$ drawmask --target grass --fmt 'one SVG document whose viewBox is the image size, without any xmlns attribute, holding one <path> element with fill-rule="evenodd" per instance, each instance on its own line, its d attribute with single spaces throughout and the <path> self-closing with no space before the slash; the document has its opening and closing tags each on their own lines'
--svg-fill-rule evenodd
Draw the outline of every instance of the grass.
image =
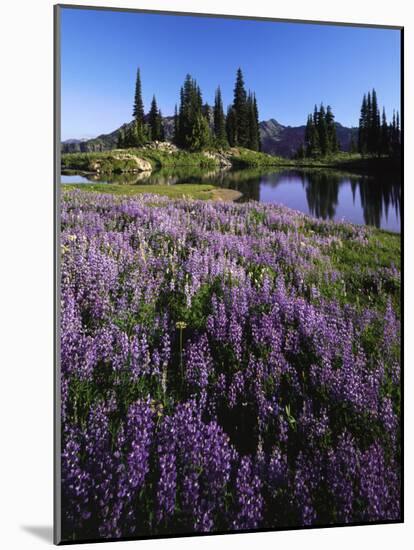
<svg viewBox="0 0 414 550">
<path fill-rule="evenodd" d="M 136 167 L 135 163 L 130 160 L 116 159 L 117 155 L 134 155 L 142 159 L 149 161 L 154 169 L 181 167 L 206 168 L 218 168 L 219 160 L 205 155 L 209 153 L 219 153 L 228 158 L 234 167 L 242 168 L 249 167 L 281 166 L 293 164 L 290 160 L 242 148 L 234 148 L 217 150 L 213 149 L 205 152 L 190 152 L 182 150 L 171 152 L 160 150 L 140 148 L 128 149 L 86 153 L 67 153 L 62 155 L 62 170 L 69 170 L 94 171 L 93 163 L 98 160 L 101 165 L 101 172 L 107 173 L 127 171 Z"/>
<path fill-rule="evenodd" d="M 339 240 L 332 243 L 327 250 L 330 266 L 340 274 L 337 280 L 324 279 L 324 264 L 319 265 L 319 271 L 315 273 L 315 280 L 311 281 L 326 298 L 338 300 L 342 305 L 351 304 L 360 308 L 362 313 L 367 307 L 375 306 L 385 311 L 388 297 L 391 298 L 394 307 L 399 313 L 400 305 L 400 278 L 396 274 L 394 267 L 399 271 L 401 267 L 401 239 L 399 234 L 394 233 L 370 227 L 368 233 L 367 242 L 360 242 L 342 235 Z M 310 220 L 303 229 L 304 233 L 312 232 L 319 233 Z"/>
<path fill-rule="evenodd" d="M 219 160 L 206 155 L 207 151 L 203 152 L 192 152 L 181 150 L 171 152 L 146 148 L 132 148 L 128 149 L 115 149 L 110 151 L 83 153 L 72 153 L 62 154 L 62 170 L 75 170 L 89 172 L 95 172 L 94 163 L 99 160 L 101 172 L 106 174 L 127 172 L 136 169 L 136 163 L 130 159 L 115 158 L 121 155 L 132 155 L 148 161 L 154 170 L 159 170 L 163 168 L 186 167 L 197 169 L 218 168 Z M 209 153 L 219 153 L 230 161 L 234 168 L 296 167 L 323 168 L 335 168 L 363 173 L 371 173 L 387 171 L 400 171 L 399 160 L 386 158 L 368 157 L 363 157 L 358 153 L 351 153 L 341 152 L 321 158 L 289 159 L 238 147 L 224 149 L 209 149 Z"/>
<path fill-rule="evenodd" d="M 283 166 L 287 164 L 291 165 L 291 160 L 271 155 L 265 153 L 254 151 L 247 149 L 238 147 L 228 149 L 225 154 L 236 168 L 248 168 L 274 166 Z"/>
<path fill-rule="evenodd" d="M 337 168 L 342 170 L 357 171 L 361 173 L 371 173 L 387 171 L 399 172 L 401 168 L 400 163 L 398 159 L 371 157 L 363 157 L 358 153 L 339 152 L 322 158 L 310 158 L 298 159 L 290 161 L 286 159 L 291 165 L 299 167 L 316 167 Z"/>
<path fill-rule="evenodd" d="M 156 184 L 152 185 L 106 184 L 68 184 L 64 186 L 65 189 L 76 188 L 85 191 L 89 191 L 119 195 L 132 196 L 143 194 L 153 194 L 166 196 L 171 199 L 184 198 L 188 198 L 204 200 L 234 200 L 242 196 L 239 192 L 229 189 L 219 188 L 209 184 L 184 184 L 168 185 Z"/>
<path fill-rule="evenodd" d="M 88 153 L 71 153 L 63 154 L 61 161 L 62 169 L 69 170 L 94 171 L 92 166 L 95 160 L 101 161 L 101 172 L 107 173 L 127 171 L 136 167 L 135 163 L 129 160 L 120 160 L 115 157 L 118 155 L 134 155 L 151 163 L 153 169 L 159 169 L 163 167 L 189 166 L 197 168 L 213 168 L 217 167 L 217 162 L 201 153 L 192 153 L 181 150 L 171 153 L 159 150 L 145 149 L 127 149 Z"/>
</svg>

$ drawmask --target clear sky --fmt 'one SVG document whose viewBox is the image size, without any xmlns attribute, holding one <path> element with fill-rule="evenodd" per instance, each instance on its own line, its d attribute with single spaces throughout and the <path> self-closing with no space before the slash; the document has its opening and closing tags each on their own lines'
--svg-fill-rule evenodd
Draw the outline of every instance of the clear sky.
<svg viewBox="0 0 414 550">
<path fill-rule="evenodd" d="M 260 120 L 274 118 L 282 124 L 296 126 L 304 123 L 314 104 L 323 102 L 332 106 L 337 121 L 347 126 L 357 125 L 362 96 L 368 89 L 376 88 L 380 105 L 385 105 L 387 116 L 400 107 L 400 34 L 398 30 L 183 16 L 63 8 L 61 21 L 62 115 L 62 138 L 88 138 L 112 131 L 132 118 L 132 106 L 137 65 L 141 70 L 143 100 L 148 111 L 153 92 L 164 115 L 173 113 L 185 75 L 189 73 L 197 80 L 203 93 L 203 100 L 213 104 L 215 87 L 221 86 L 225 108 L 232 100 L 236 70 L 240 65 L 244 74 L 246 87 L 255 92 L 258 100 Z"/>
</svg>

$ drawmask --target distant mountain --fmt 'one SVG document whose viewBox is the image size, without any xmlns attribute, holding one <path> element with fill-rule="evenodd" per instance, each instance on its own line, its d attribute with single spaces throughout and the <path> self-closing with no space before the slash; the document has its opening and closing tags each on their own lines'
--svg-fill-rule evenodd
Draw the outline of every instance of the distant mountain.
<svg viewBox="0 0 414 550">
<path fill-rule="evenodd" d="M 262 150 L 269 154 L 286 157 L 292 157 L 304 141 L 305 129 L 304 125 L 295 127 L 282 125 L 274 119 L 260 122 L 260 132 L 262 144 Z M 344 151 L 349 151 L 351 143 L 352 134 L 356 141 L 358 129 L 345 127 L 336 122 L 336 128 L 340 149 Z"/>
<path fill-rule="evenodd" d="M 274 119 L 260 122 L 260 133 L 263 152 L 273 155 L 288 157 L 292 157 L 303 142 L 304 140 L 305 126 L 284 126 Z M 130 122 L 123 125 L 119 128 L 108 134 L 103 134 L 88 140 L 81 140 L 73 139 L 62 142 L 62 152 L 92 152 L 108 150 L 116 147 L 117 143 L 118 135 L 121 129 L 126 129 L 133 123 Z M 346 151 L 350 150 L 351 138 L 353 134 L 356 141 L 357 135 L 357 128 L 347 128 L 336 122 L 337 134 L 341 150 Z M 167 140 L 173 139 L 174 117 L 170 116 L 163 119 L 165 134 Z"/>
</svg>

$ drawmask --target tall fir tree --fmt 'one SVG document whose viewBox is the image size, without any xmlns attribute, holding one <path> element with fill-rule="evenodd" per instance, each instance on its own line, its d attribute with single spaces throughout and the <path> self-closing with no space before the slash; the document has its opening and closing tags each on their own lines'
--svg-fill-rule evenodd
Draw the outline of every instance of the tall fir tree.
<svg viewBox="0 0 414 550">
<path fill-rule="evenodd" d="M 235 87 L 234 88 L 234 96 L 233 105 L 236 121 L 236 127 L 235 144 L 244 147 L 248 147 L 249 139 L 249 115 L 247 101 L 247 93 L 245 88 L 243 75 L 240 67 L 237 71 Z"/>
<path fill-rule="evenodd" d="M 369 131 L 369 138 L 368 149 L 371 154 L 379 154 L 380 150 L 380 116 L 376 92 L 373 88 L 371 96 L 370 126 Z"/>
<path fill-rule="evenodd" d="M 118 135 L 117 142 L 117 148 L 123 148 L 126 146 L 125 141 L 125 132 L 124 128 L 121 128 Z"/>
<path fill-rule="evenodd" d="M 226 129 L 227 139 L 230 146 L 233 147 L 237 145 L 237 133 L 236 116 L 235 111 L 233 106 L 229 106 L 227 111 L 226 122 Z"/>
<path fill-rule="evenodd" d="M 185 79 L 184 84 L 180 92 L 180 105 L 178 115 L 178 136 L 177 145 L 184 148 L 192 150 L 199 150 L 207 146 L 210 142 L 210 133 L 208 121 L 203 114 L 203 107 L 201 90 L 196 81 L 188 74 Z"/>
<path fill-rule="evenodd" d="M 159 141 L 165 141 L 165 131 L 162 113 L 160 108 L 158 112 L 159 124 Z"/>
<path fill-rule="evenodd" d="M 326 111 L 322 103 L 319 109 L 315 106 L 313 112 L 308 115 L 305 127 L 303 150 L 297 152 L 303 154 L 307 157 L 311 157 L 315 158 L 337 152 L 339 146 L 332 108 L 328 106 Z"/>
<path fill-rule="evenodd" d="M 214 133 L 216 146 L 221 147 L 226 147 L 228 144 L 226 129 L 226 124 L 220 87 L 218 87 L 215 94 L 215 98 L 213 114 L 214 116 Z"/>
<path fill-rule="evenodd" d="M 339 149 L 339 147 L 335 123 L 335 118 L 332 109 L 330 105 L 328 105 L 326 111 L 326 118 L 325 116 L 326 121 L 328 140 L 328 153 L 336 153 Z"/>
<path fill-rule="evenodd" d="M 194 123 L 191 129 L 191 135 L 188 141 L 189 145 L 188 148 L 192 151 L 200 151 L 208 147 L 211 143 L 211 137 L 209 125 L 207 120 L 200 110 L 195 117 Z"/>
<path fill-rule="evenodd" d="M 150 111 L 148 115 L 149 131 L 152 141 L 164 141 L 164 134 L 162 117 L 161 112 L 158 108 L 155 96 L 154 94 L 151 104 Z"/>
<path fill-rule="evenodd" d="M 359 152 L 363 157 L 367 153 L 368 129 L 369 124 L 368 119 L 368 105 L 367 98 L 366 94 L 364 94 L 362 102 L 359 121 L 358 138 L 358 148 Z"/>
<path fill-rule="evenodd" d="M 174 124 L 173 137 L 173 141 L 175 145 L 179 145 L 179 138 L 180 140 L 179 131 L 179 118 L 177 105 L 175 105 L 174 116 Z"/>
<path fill-rule="evenodd" d="M 364 94 L 361 108 L 361 112 L 359 120 L 358 137 L 358 150 L 363 157 L 366 154 L 379 156 L 392 154 L 393 130 L 393 126 L 397 119 L 393 120 L 393 124 L 389 125 L 387 123 L 384 109 L 381 118 L 379 105 L 377 97 L 376 90 L 372 89 L 368 94 Z"/>
<path fill-rule="evenodd" d="M 145 122 L 145 118 L 144 107 L 142 97 L 141 80 L 140 69 L 138 66 L 136 77 L 135 91 L 133 108 L 134 126 L 129 134 L 128 140 L 130 141 L 132 147 L 137 147 L 142 146 L 145 142 L 147 138 L 146 133 Z"/>
<path fill-rule="evenodd" d="M 386 117 L 385 108 L 383 108 L 382 115 L 381 123 L 380 142 L 380 155 L 384 156 L 388 156 L 390 152 L 389 133 L 389 128 Z"/>
<path fill-rule="evenodd" d="M 136 121 L 143 123 L 144 121 L 144 107 L 142 97 L 141 77 L 140 73 L 140 69 L 138 67 L 136 77 L 135 92 L 133 110 L 133 116 Z"/>
<path fill-rule="evenodd" d="M 329 151 L 329 144 L 328 131 L 326 117 L 325 109 L 322 103 L 318 113 L 317 131 L 318 130 L 319 143 L 321 156 L 326 156 Z"/>
<path fill-rule="evenodd" d="M 257 99 L 255 93 L 253 93 L 253 106 L 255 121 L 256 130 L 257 134 L 258 151 L 261 151 L 261 143 L 260 130 L 259 113 Z"/>
<path fill-rule="evenodd" d="M 257 151 L 259 150 L 258 132 L 257 121 L 254 103 L 253 96 L 249 91 L 247 100 L 248 120 L 249 139 L 248 140 L 247 147 L 252 150 Z"/>
</svg>

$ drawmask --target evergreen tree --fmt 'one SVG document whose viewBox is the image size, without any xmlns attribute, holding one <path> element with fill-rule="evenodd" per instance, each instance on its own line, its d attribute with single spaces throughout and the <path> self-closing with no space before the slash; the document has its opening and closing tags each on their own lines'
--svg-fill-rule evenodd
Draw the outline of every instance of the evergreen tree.
<svg viewBox="0 0 414 550">
<path fill-rule="evenodd" d="M 247 101 L 247 108 L 249 117 L 248 118 L 248 123 L 249 137 L 247 147 L 252 150 L 257 151 L 259 150 L 259 135 L 256 115 L 253 96 L 250 92 Z"/>
<path fill-rule="evenodd" d="M 313 128 L 313 120 L 311 115 L 308 115 L 307 122 L 305 127 L 304 142 L 304 146 L 305 156 L 307 157 L 311 157 L 312 155 L 312 148 L 311 139 Z"/>
<path fill-rule="evenodd" d="M 304 144 L 301 144 L 293 157 L 299 160 L 301 160 L 305 158 L 307 156 L 306 151 Z"/>
<path fill-rule="evenodd" d="M 156 141 L 160 140 L 161 132 L 161 121 L 159 116 L 159 112 L 155 96 L 154 94 L 153 96 L 150 109 L 148 116 L 148 120 L 151 139 L 152 141 Z"/>
<path fill-rule="evenodd" d="M 363 157 L 367 153 L 368 129 L 368 105 L 367 98 L 366 94 L 364 94 L 362 103 L 361 107 L 359 123 L 358 138 L 358 148 L 359 152 Z"/>
<path fill-rule="evenodd" d="M 255 121 L 257 135 L 258 151 L 261 151 L 261 142 L 260 131 L 259 114 L 257 101 L 255 93 L 253 93 L 253 106 Z"/>
<path fill-rule="evenodd" d="M 318 129 L 319 144 L 321 156 L 326 156 L 329 151 L 329 145 L 328 130 L 327 126 L 325 109 L 322 103 L 318 113 L 317 131 Z"/>
<path fill-rule="evenodd" d="M 394 110 L 393 113 L 392 123 L 389 129 L 390 141 L 390 155 L 395 158 L 399 157 L 401 153 L 401 141 L 400 130 L 399 117 L 399 113 Z"/>
<path fill-rule="evenodd" d="M 313 122 L 318 119 L 318 116 L 315 117 L 315 111 L 314 114 L 309 114 L 308 116 L 307 123 L 305 129 L 305 153 L 306 157 L 315 157 L 319 156 L 320 152 L 319 141 L 319 136 L 317 128 L 317 123 Z"/>
<path fill-rule="evenodd" d="M 141 81 L 140 70 L 139 67 L 137 70 L 133 111 L 133 116 L 135 120 L 134 126 L 129 134 L 128 138 L 131 143 L 130 147 L 138 147 L 143 145 L 147 139 L 145 123 L 144 117 L 145 117 L 144 111 L 144 107 L 142 99 Z"/>
<path fill-rule="evenodd" d="M 194 124 L 191 130 L 191 135 L 189 140 L 189 149 L 192 151 L 200 151 L 204 149 L 209 146 L 211 142 L 211 138 L 209 126 L 206 118 L 200 111 L 195 118 Z"/>
<path fill-rule="evenodd" d="M 125 146 L 125 133 L 124 128 L 121 128 L 118 135 L 117 144 L 117 148 L 124 148 Z"/>
<path fill-rule="evenodd" d="M 138 67 L 137 72 L 136 79 L 135 92 L 133 110 L 133 116 L 135 120 L 139 122 L 144 123 L 144 107 L 142 99 L 141 78 L 140 74 L 140 70 Z"/>
<path fill-rule="evenodd" d="M 358 147 L 353 134 L 351 134 L 350 145 L 350 149 L 349 147 L 350 153 L 354 154 L 358 152 Z"/>
<path fill-rule="evenodd" d="M 179 119 L 177 105 L 175 105 L 174 118 L 174 133 L 173 140 L 175 145 L 179 145 Z"/>
<path fill-rule="evenodd" d="M 211 114 L 211 108 L 207 101 L 203 106 L 202 104 L 202 113 L 203 115 L 206 119 L 209 122 Z"/>
<path fill-rule="evenodd" d="M 313 119 L 313 123 L 316 128 L 318 124 L 318 122 L 319 115 L 316 103 L 314 106 Z"/>
<path fill-rule="evenodd" d="M 339 146 L 334 119 L 335 118 L 330 105 L 328 105 L 326 112 L 326 123 L 328 139 L 328 153 L 335 153 L 339 150 Z"/>
<path fill-rule="evenodd" d="M 158 113 L 159 123 L 159 141 L 165 141 L 165 130 L 164 126 L 162 113 L 160 109 L 159 109 Z"/>
<path fill-rule="evenodd" d="M 369 154 L 378 156 L 391 154 L 392 143 L 393 125 L 387 125 L 386 118 L 384 109 L 381 117 L 376 91 L 373 89 L 366 95 L 364 94 L 359 122 L 358 139 L 358 149 L 361 155 Z"/>
<path fill-rule="evenodd" d="M 228 144 L 226 130 L 226 122 L 223 107 L 221 91 L 219 86 L 216 91 L 215 95 L 214 112 L 213 110 L 214 118 L 214 133 L 216 146 L 221 147 L 226 147 Z"/>
<path fill-rule="evenodd" d="M 177 145 L 184 148 L 192 150 L 199 150 L 205 147 L 210 141 L 210 133 L 208 121 L 203 114 L 203 107 L 201 90 L 191 75 L 187 75 L 183 86 L 180 92 L 180 105 L 178 115 L 178 136 Z"/>
<path fill-rule="evenodd" d="M 157 100 L 155 99 L 155 95 L 152 96 L 151 106 L 150 110 L 148 114 L 148 121 L 150 130 L 151 140 L 154 141 L 158 139 L 159 132 L 158 121 L 158 111 Z"/>
<path fill-rule="evenodd" d="M 387 123 L 386 117 L 385 108 L 383 108 L 382 115 L 380 141 L 381 139 L 380 150 L 380 154 L 384 156 L 388 156 L 390 152 L 389 133 L 389 127 Z"/>
<path fill-rule="evenodd" d="M 247 101 L 247 94 L 245 89 L 243 75 L 240 67 L 237 71 L 236 81 L 234 91 L 234 97 L 233 106 L 236 122 L 236 127 L 235 144 L 244 147 L 248 147 L 249 139 L 249 115 Z"/>
<path fill-rule="evenodd" d="M 381 132 L 380 125 L 380 117 L 377 96 L 375 89 L 372 90 L 371 101 L 370 123 L 369 132 L 369 140 L 368 149 L 371 154 L 380 154 L 380 136 Z"/>
<path fill-rule="evenodd" d="M 228 142 L 231 147 L 236 146 L 237 133 L 236 116 L 233 106 L 229 106 L 227 111 L 226 124 L 226 130 Z"/>
</svg>

